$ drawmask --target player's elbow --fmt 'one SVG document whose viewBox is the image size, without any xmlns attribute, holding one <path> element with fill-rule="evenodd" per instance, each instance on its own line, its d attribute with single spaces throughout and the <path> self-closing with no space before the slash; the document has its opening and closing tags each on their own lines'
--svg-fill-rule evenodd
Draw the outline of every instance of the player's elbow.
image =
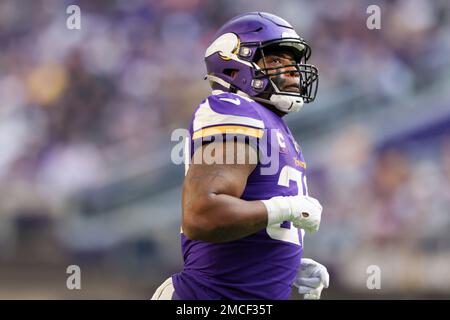
<svg viewBox="0 0 450 320">
<path fill-rule="evenodd" d="M 193 240 L 204 241 L 209 242 L 211 233 L 207 230 L 196 225 L 192 224 L 183 223 L 183 233 L 188 239 Z"/>
<path fill-rule="evenodd" d="M 188 213 L 187 217 L 183 218 L 183 222 L 182 226 L 183 232 L 186 237 L 191 240 L 196 240 L 209 242 L 213 242 L 215 232 L 215 228 L 205 223 L 200 221 L 203 219 L 195 215 L 189 214 Z"/>
<path fill-rule="evenodd" d="M 213 219 L 214 215 L 210 213 L 215 212 L 208 201 L 198 200 L 195 204 L 191 206 L 187 206 L 183 208 L 183 214 L 182 227 L 184 235 L 191 240 L 197 240 L 211 242 L 215 242 L 215 238 L 216 232 L 219 227 L 217 219 Z"/>
</svg>

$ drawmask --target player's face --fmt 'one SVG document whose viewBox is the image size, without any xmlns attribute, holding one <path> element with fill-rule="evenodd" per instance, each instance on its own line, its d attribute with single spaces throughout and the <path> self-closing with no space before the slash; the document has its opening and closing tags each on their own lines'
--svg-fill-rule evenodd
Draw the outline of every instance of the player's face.
<svg viewBox="0 0 450 320">
<path fill-rule="evenodd" d="M 281 91 L 300 92 L 300 78 L 299 74 L 296 68 L 291 65 L 296 63 L 294 56 L 288 52 L 280 52 L 278 53 L 272 53 L 265 56 L 265 61 L 262 57 L 257 63 L 260 68 L 278 68 L 280 69 L 270 70 L 267 71 L 269 75 L 276 74 L 276 75 L 270 77 L 271 79 L 277 86 Z M 285 68 L 279 68 L 285 66 Z M 284 72 L 281 74 L 277 73 Z"/>
</svg>

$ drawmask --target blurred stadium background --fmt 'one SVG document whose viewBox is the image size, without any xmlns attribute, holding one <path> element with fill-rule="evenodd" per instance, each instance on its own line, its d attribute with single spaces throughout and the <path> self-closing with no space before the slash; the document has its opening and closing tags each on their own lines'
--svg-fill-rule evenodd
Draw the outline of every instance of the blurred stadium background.
<svg viewBox="0 0 450 320">
<path fill-rule="evenodd" d="M 300 113 L 286 118 L 303 148 L 309 168 L 309 190 L 325 206 L 320 232 L 305 238 L 305 255 L 326 264 L 331 274 L 331 288 L 324 293 L 324 298 L 344 299 L 415 298 L 450 298 L 450 4 L 449 0 L 343 1 L 258 0 L 219 1 L 189 0 L 44 1 L 0 0 L 0 299 L 149 299 L 159 284 L 182 266 L 179 240 L 180 190 L 185 168 L 171 163 L 171 131 L 187 126 L 193 110 L 209 91 L 204 75 L 203 54 L 209 40 L 218 27 L 234 15 L 249 11 L 266 11 L 279 15 L 292 23 L 313 48 L 312 63 L 320 68 L 319 98 Z M 66 6 L 77 3 L 81 8 L 81 30 L 67 30 Z M 366 28 L 367 6 L 375 3 L 381 7 L 381 31 Z M 68 290 L 66 269 L 71 263 L 81 267 L 81 290 Z M 367 290 L 367 268 L 370 264 L 381 267 L 381 290 Z"/>
</svg>

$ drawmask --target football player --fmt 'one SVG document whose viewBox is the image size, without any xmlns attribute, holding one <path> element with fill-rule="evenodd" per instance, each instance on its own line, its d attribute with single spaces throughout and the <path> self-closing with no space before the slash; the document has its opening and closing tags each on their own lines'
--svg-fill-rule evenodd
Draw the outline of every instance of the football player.
<svg viewBox="0 0 450 320">
<path fill-rule="evenodd" d="M 315 100 L 318 82 L 318 69 L 307 63 L 311 53 L 310 47 L 294 30 L 288 22 L 272 14 L 260 12 L 253 12 L 234 17 L 218 31 L 205 53 L 207 76 L 212 88 L 212 94 L 205 99 L 194 112 L 190 127 L 190 161 L 183 186 L 181 243 L 184 262 L 183 270 L 166 280 L 157 290 L 152 299 L 289 299 L 293 285 L 307 298 L 319 299 L 323 288 L 329 285 L 329 276 L 326 267 L 310 259 L 301 259 L 304 231 L 314 232 L 319 229 L 322 211 L 319 201 L 308 195 L 306 176 L 306 166 L 301 149 L 283 119 L 286 114 L 299 111 L 305 104 Z M 225 161 L 208 161 L 207 157 L 212 156 Z M 269 167 L 276 168 L 270 173 Z"/>
</svg>

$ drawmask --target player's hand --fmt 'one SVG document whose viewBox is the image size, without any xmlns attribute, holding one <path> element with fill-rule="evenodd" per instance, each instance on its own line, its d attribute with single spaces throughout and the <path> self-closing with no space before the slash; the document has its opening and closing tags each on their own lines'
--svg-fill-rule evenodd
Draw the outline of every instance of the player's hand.
<svg viewBox="0 0 450 320">
<path fill-rule="evenodd" d="M 262 200 L 267 209 L 268 215 L 268 226 L 286 221 L 292 221 L 294 226 L 309 232 L 314 232 L 318 231 L 321 221 L 322 207 L 319 202 L 320 201 L 308 196 L 299 195 L 295 196 L 279 196 L 266 200 Z"/>
<path fill-rule="evenodd" d="M 303 294 L 305 299 L 320 299 L 323 288 L 328 288 L 329 284 L 329 275 L 326 267 L 319 263 L 311 259 L 303 258 L 301 261 L 301 265 L 296 277 L 294 284 L 298 289 L 299 294 Z"/>
<path fill-rule="evenodd" d="M 291 220 L 293 223 L 294 227 L 303 229 L 309 232 L 315 232 L 319 230 L 321 220 L 321 216 L 323 208 L 317 199 L 307 196 L 295 196 L 293 197 L 289 197 L 290 206 L 292 211 L 292 216 Z"/>
</svg>

